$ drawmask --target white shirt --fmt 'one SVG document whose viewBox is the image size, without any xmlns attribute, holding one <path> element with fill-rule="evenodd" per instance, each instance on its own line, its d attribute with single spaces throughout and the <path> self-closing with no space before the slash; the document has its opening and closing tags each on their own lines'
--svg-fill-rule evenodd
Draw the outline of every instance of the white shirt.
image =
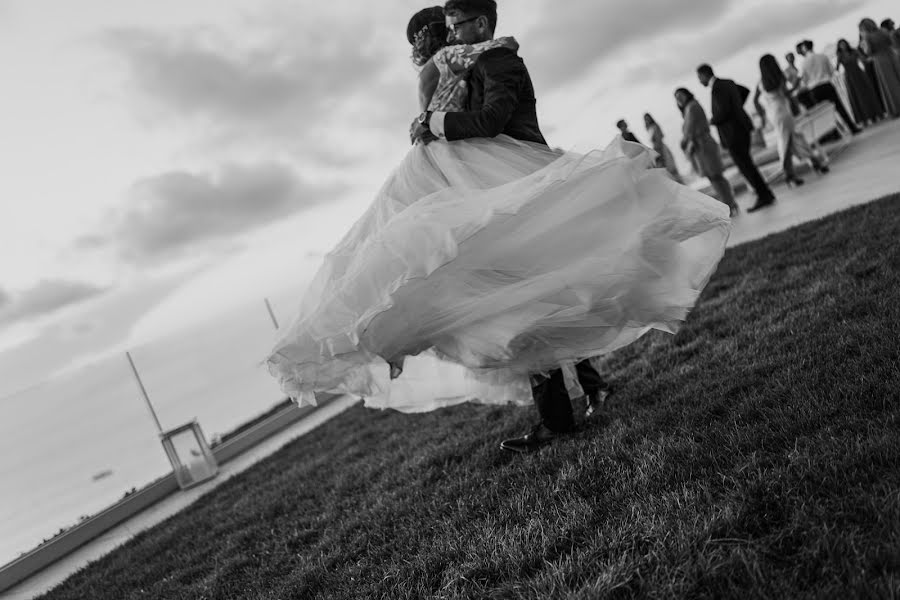
<svg viewBox="0 0 900 600">
<path fill-rule="evenodd" d="M 810 52 L 806 55 L 801 68 L 800 76 L 803 86 L 807 89 L 812 89 L 824 83 L 831 83 L 834 71 L 831 63 L 827 57 L 823 54 Z"/>
<path fill-rule="evenodd" d="M 445 111 L 436 111 L 432 113 L 429 123 L 429 128 L 434 135 L 440 139 L 445 139 L 445 129 L 444 124 L 446 113 Z"/>
</svg>

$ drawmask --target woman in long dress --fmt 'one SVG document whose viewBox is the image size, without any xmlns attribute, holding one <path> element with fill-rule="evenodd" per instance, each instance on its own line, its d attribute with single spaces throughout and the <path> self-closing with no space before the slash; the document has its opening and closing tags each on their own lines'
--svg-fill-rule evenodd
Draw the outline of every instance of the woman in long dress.
<svg viewBox="0 0 900 600">
<path fill-rule="evenodd" d="M 652 148 L 657 152 L 658 156 L 657 162 L 659 166 L 665 168 L 666 170 L 675 181 L 681 183 L 682 180 L 678 171 L 674 156 L 669 148 L 663 141 L 664 135 L 660 127 L 655 120 L 649 113 L 645 113 L 644 118 L 645 126 L 650 136 Z"/>
<path fill-rule="evenodd" d="M 846 39 L 840 39 L 837 44 L 836 54 L 838 69 L 843 72 L 850 100 L 850 104 L 856 121 L 861 124 L 872 124 L 884 116 L 884 112 L 881 104 L 868 76 L 861 66 L 862 58 L 858 50 L 852 47 Z"/>
<path fill-rule="evenodd" d="M 874 67 L 882 100 L 886 110 L 891 116 L 896 117 L 900 116 L 900 55 L 893 49 L 891 39 L 888 33 L 879 28 L 872 19 L 866 18 L 859 23 L 860 46 L 870 58 Z"/>
<path fill-rule="evenodd" d="M 724 174 L 724 168 L 719 145 L 711 134 L 709 123 L 704 110 L 691 92 L 685 88 L 678 88 L 674 94 L 677 105 L 683 116 L 682 138 L 680 145 L 685 155 L 691 163 L 695 172 L 700 176 L 707 178 L 715 191 L 719 200 L 729 208 L 730 215 L 734 218 L 740 211 L 735 199 L 732 187 Z"/>
<path fill-rule="evenodd" d="M 528 376 L 623 347 L 653 328 L 674 333 L 686 317 L 722 256 L 731 227 L 726 209 L 715 200 L 676 183 L 652 167 L 650 151 L 637 145 L 617 141 L 604 150 L 583 154 L 557 152 L 544 145 L 501 136 L 415 144 L 389 177 L 367 210 L 326 258 L 306 293 L 291 324 L 282 331 L 266 361 L 287 394 L 301 402 L 315 403 L 314 392 L 339 392 L 365 398 L 367 405 L 423 411 L 462 400 L 531 402 L 516 391 L 528 388 Z M 406 359 L 425 352 L 460 366 L 471 379 L 489 384 L 498 397 L 465 395 L 439 403 L 426 393 L 408 393 L 399 404 L 392 394 L 407 375 Z M 427 61 L 420 76 L 421 102 L 431 110 L 459 109 L 465 102 L 464 74 L 488 45 L 442 47 Z M 416 35 L 443 40 L 438 21 L 424 26 Z M 428 84 L 438 72 L 437 86 Z"/>
<path fill-rule="evenodd" d="M 793 163 L 793 157 L 809 161 L 813 169 L 819 173 L 827 173 L 830 169 L 825 165 L 826 157 L 822 151 L 814 150 L 802 134 L 796 130 L 794 117 L 791 110 L 784 75 L 774 56 L 769 53 L 760 58 L 759 63 L 761 79 L 756 88 L 753 101 L 765 125 L 766 120 L 771 123 L 775 132 L 778 152 L 788 186 L 801 185 L 805 182 L 796 176 Z"/>
</svg>

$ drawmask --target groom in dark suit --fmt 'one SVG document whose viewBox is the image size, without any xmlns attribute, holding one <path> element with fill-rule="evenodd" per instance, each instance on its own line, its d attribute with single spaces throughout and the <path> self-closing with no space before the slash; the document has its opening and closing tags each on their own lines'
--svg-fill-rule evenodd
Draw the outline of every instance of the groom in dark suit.
<svg viewBox="0 0 900 600">
<path fill-rule="evenodd" d="M 712 112 L 709 124 L 716 125 L 722 146 L 727 148 L 737 168 L 755 191 L 757 196 L 756 203 L 746 211 L 753 212 L 774 203 L 775 197 L 753 161 L 751 154 L 751 133 L 754 129 L 752 121 L 743 108 L 745 102 L 750 92 L 747 88 L 727 79 L 716 78 L 710 65 L 704 64 L 697 68 L 698 78 L 701 84 L 712 89 Z"/>
<path fill-rule="evenodd" d="M 507 48 L 495 48 L 483 52 L 468 74 L 468 98 L 466 110 L 459 112 L 424 112 L 418 119 L 418 126 L 412 132 L 413 139 L 428 142 L 435 139 L 456 140 L 507 135 L 515 139 L 547 145 L 538 125 L 534 89 L 527 68 L 516 52 Z M 575 418 L 561 369 L 556 369 L 546 374 L 532 375 L 532 394 L 542 421 L 523 437 L 503 441 L 500 448 L 514 452 L 532 452 L 547 444 L 560 435 L 571 431 L 575 425 Z M 454 43 L 473 44 L 493 39 L 497 18 L 496 0 L 449 0 L 444 7 L 449 42 Z M 590 363 L 585 359 L 576 365 L 577 376 L 591 408 L 595 408 L 609 391 L 608 386 Z"/>
</svg>

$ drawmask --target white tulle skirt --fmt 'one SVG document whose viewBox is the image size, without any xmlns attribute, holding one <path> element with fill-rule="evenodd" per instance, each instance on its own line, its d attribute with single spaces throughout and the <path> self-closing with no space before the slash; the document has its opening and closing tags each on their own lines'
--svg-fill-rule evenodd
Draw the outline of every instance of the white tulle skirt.
<svg viewBox="0 0 900 600">
<path fill-rule="evenodd" d="M 368 405 L 417 412 L 465 401 L 530 403 L 528 376 L 623 347 L 653 328 L 674 333 L 690 311 L 723 254 L 731 226 L 726 205 L 670 180 L 662 169 L 650 168 L 654 158 L 645 147 L 616 139 L 607 149 L 586 154 L 564 153 L 504 137 L 415 145 L 386 182 L 371 206 L 325 259 L 290 325 L 282 330 L 266 363 L 288 396 L 313 404 L 315 391 L 347 393 L 366 398 Z M 388 363 L 404 366 L 401 377 L 390 381 Z"/>
</svg>

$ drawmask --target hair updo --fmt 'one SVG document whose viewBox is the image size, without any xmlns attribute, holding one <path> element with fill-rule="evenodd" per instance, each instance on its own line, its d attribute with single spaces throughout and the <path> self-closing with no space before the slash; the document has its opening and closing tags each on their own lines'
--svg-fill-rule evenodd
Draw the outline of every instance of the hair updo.
<svg viewBox="0 0 900 600">
<path fill-rule="evenodd" d="M 443 7 L 435 6 L 418 11 L 410 20 L 407 27 L 407 38 L 412 47 L 411 59 L 416 66 L 423 66 L 439 50 L 446 45 L 447 32 Z"/>
</svg>

